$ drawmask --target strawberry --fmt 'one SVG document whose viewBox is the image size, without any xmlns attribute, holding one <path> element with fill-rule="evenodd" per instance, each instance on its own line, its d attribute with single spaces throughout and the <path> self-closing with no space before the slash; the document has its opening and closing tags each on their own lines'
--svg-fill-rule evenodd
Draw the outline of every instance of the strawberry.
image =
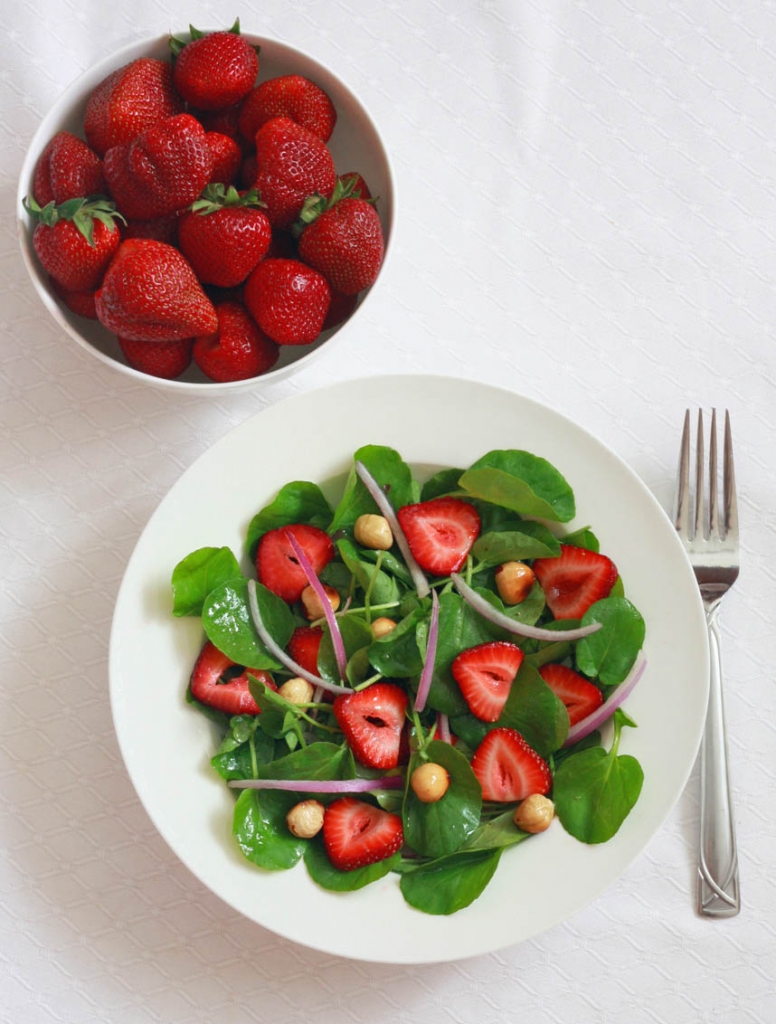
<svg viewBox="0 0 776 1024">
<path fill-rule="evenodd" d="M 349 871 L 387 859 L 397 852 L 403 845 L 403 831 L 401 817 L 353 797 L 339 797 L 326 808 L 323 824 L 323 837 L 324 847 L 331 863 L 339 870 Z"/>
<path fill-rule="evenodd" d="M 218 110 L 239 103 L 251 90 L 258 74 L 259 62 L 256 50 L 240 34 L 239 18 L 230 30 L 205 34 L 191 27 L 191 41 L 186 43 L 173 37 L 169 42 L 174 58 L 173 80 L 178 92 L 189 104 L 202 110 Z"/>
<path fill-rule="evenodd" d="M 190 689 L 192 697 L 202 703 L 232 715 L 261 713 L 249 689 L 248 673 L 274 691 L 278 689 L 269 674 L 258 670 L 237 668 L 238 675 L 234 672 L 235 664 L 208 640 L 204 645 L 196 661 L 190 680 Z"/>
<path fill-rule="evenodd" d="M 130 144 L 114 146 L 105 153 L 104 168 L 106 180 L 118 207 L 128 219 L 146 220 L 184 209 L 196 199 L 209 181 L 214 160 L 203 127 L 190 114 L 180 114 L 163 121 L 139 135 Z"/>
<path fill-rule="evenodd" d="M 523 660 L 523 651 L 513 643 L 502 641 L 494 641 L 480 644 L 462 651 L 453 660 L 451 668 L 453 677 L 457 683 L 471 712 L 482 721 L 491 722 L 497 721 L 508 698 L 511 686 Z"/>
<path fill-rule="evenodd" d="M 286 117 L 302 126 L 326 143 L 332 134 L 337 116 L 333 103 L 327 94 L 313 82 L 297 73 L 268 79 L 260 84 L 245 98 L 240 109 L 239 126 L 241 134 L 252 144 L 258 130 L 268 121 L 275 117 Z"/>
<path fill-rule="evenodd" d="M 502 802 L 520 801 L 533 794 L 547 795 L 552 785 L 552 775 L 548 765 L 533 748 L 529 746 L 518 731 L 510 728 L 496 728 L 489 731 L 475 751 L 471 761 L 471 767 L 481 786 L 484 800 Z"/>
<path fill-rule="evenodd" d="M 322 326 L 323 331 L 328 330 L 346 321 L 352 314 L 355 310 L 358 304 L 357 296 L 353 295 L 343 295 L 342 293 L 332 290 L 330 304 Z"/>
<path fill-rule="evenodd" d="M 349 197 L 338 199 L 336 189 L 330 205 L 322 204 L 320 212 L 303 228 L 299 240 L 299 257 L 324 275 L 333 288 L 346 295 L 355 295 L 371 285 L 376 278 L 383 261 L 384 243 L 381 223 L 374 206 L 367 200 Z M 303 220 L 310 215 L 308 206 L 303 209 L 301 216 Z"/>
<path fill-rule="evenodd" d="M 57 206 L 52 202 L 42 208 L 31 196 L 24 200 L 24 207 L 33 219 L 38 221 L 33 236 L 33 247 L 42 266 L 67 292 L 88 292 L 97 288 L 120 244 L 121 236 L 114 219 L 120 216 L 113 204 L 101 197 L 71 199 Z"/>
<path fill-rule="evenodd" d="M 327 198 L 333 193 L 337 179 L 332 157 L 324 142 L 317 136 L 289 118 L 277 117 L 266 122 L 258 131 L 255 138 L 257 169 L 255 184 L 267 206 L 267 214 L 273 227 L 289 228 L 298 216 L 306 199 L 315 193 Z"/>
<path fill-rule="evenodd" d="M 465 562 L 470 550 L 480 531 L 480 517 L 473 505 L 460 499 L 452 497 L 439 497 L 424 502 L 404 506 L 398 510 L 397 514 L 400 525 L 406 537 L 412 554 L 422 569 L 439 576 L 447 576 L 459 570 Z"/>
<path fill-rule="evenodd" d="M 322 626 L 308 627 L 300 626 L 295 629 L 288 643 L 288 652 L 292 659 L 303 668 L 314 674 L 318 675 L 318 654 L 323 634 Z"/>
<path fill-rule="evenodd" d="M 91 319 L 97 319 L 95 304 L 95 290 L 81 291 L 70 291 L 66 289 L 53 277 L 49 274 L 49 283 L 53 292 L 61 299 L 70 310 L 80 316 Z"/>
<path fill-rule="evenodd" d="M 42 207 L 53 201 L 57 206 L 70 199 L 86 197 L 105 193 L 106 189 L 101 159 L 84 141 L 68 131 L 59 131 L 45 148 L 36 166 L 32 191 L 37 203 Z"/>
<path fill-rule="evenodd" d="M 132 238 L 148 238 L 166 243 L 177 247 L 179 212 L 177 212 L 146 220 L 129 220 L 122 230 L 123 239 Z"/>
<path fill-rule="evenodd" d="M 193 342 L 192 338 L 169 341 L 139 341 L 118 337 L 117 340 L 128 365 L 134 369 L 152 376 L 167 379 L 177 378 L 191 363 Z"/>
<path fill-rule="evenodd" d="M 273 529 L 264 534 L 259 542 L 256 555 L 257 576 L 261 583 L 288 603 L 293 603 L 299 600 L 303 589 L 308 585 L 308 579 L 298 562 L 288 539 L 290 532 L 309 560 L 316 574 L 320 573 L 334 556 L 334 547 L 330 538 L 322 529 L 304 524 L 294 524 Z"/>
<path fill-rule="evenodd" d="M 231 106 L 214 111 L 194 110 L 189 110 L 203 126 L 208 133 L 216 133 L 224 135 L 239 142 L 241 138 L 239 130 L 239 116 L 242 104 L 238 103 Z M 253 137 L 250 142 L 253 146 Z"/>
<path fill-rule="evenodd" d="M 342 187 L 347 190 L 348 195 L 366 200 L 373 199 L 370 189 L 361 174 L 357 172 L 348 172 L 338 177 Z"/>
<path fill-rule="evenodd" d="M 113 146 L 128 143 L 141 133 L 182 110 L 181 100 L 173 87 L 171 66 L 165 61 L 143 57 L 135 60 L 111 73 L 91 93 L 87 102 L 84 119 L 84 131 L 88 144 L 102 157 Z"/>
<path fill-rule="evenodd" d="M 603 694 L 597 686 L 570 668 L 559 664 L 547 664 L 538 669 L 541 677 L 563 703 L 568 713 L 571 727 L 587 717 L 603 703 Z"/>
<path fill-rule="evenodd" d="M 202 195 L 180 219 L 178 226 L 179 247 L 192 265 L 200 281 L 222 287 L 232 287 L 242 283 L 267 253 L 272 234 L 270 224 L 260 205 L 256 190 L 241 194 L 232 186 L 227 188 L 222 184 L 207 185 Z"/>
<path fill-rule="evenodd" d="M 194 341 L 193 358 L 198 367 L 212 380 L 222 382 L 241 380 L 257 376 L 268 371 L 278 361 L 279 347 L 263 334 L 242 304 L 234 302 L 223 302 L 215 306 L 218 322 L 218 328 L 215 334 L 199 337 Z"/>
<path fill-rule="evenodd" d="M 242 152 L 237 142 L 227 135 L 212 131 L 206 131 L 206 138 L 213 160 L 209 183 L 221 183 L 225 185 L 233 185 L 237 180 L 242 163 Z"/>
<path fill-rule="evenodd" d="M 326 279 L 317 271 L 295 259 L 263 259 L 251 273 L 245 284 L 245 302 L 251 314 L 264 332 L 279 344 L 288 345 L 313 343 L 320 333 L 329 307 L 331 291 Z"/>
<path fill-rule="evenodd" d="M 334 714 L 357 760 L 367 768 L 389 769 L 397 766 L 408 698 L 403 688 L 393 683 L 378 682 L 363 690 L 345 695 L 338 695 L 333 704 Z"/>
<path fill-rule="evenodd" d="M 583 548 L 562 544 L 559 557 L 536 559 L 533 563 L 533 570 L 544 592 L 547 605 L 556 619 L 581 619 L 592 604 L 608 596 L 618 577 L 618 569 L 608 557 Z"/>
<path fill-rule="evenodd" d="M 218 322 L 214 307 L 204 292 L 190 265 L 178 250 L 167 244 L 150 239 L 123 240 L 109 267 L 95 298 L 98 318 L 108 330 L 124 338 L 143 341 L 168 341 L 212 333 L 217 330 Z"/>
</svg>

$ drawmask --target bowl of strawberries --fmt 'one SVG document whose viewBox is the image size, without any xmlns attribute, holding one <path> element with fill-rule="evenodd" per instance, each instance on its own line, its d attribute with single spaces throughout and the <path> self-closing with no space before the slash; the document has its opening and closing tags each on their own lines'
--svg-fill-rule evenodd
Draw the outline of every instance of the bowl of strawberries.
<svg viewBox="0 0 776 1024">
<path fill-rule="evenodd" d="M 358 97 L 327 67 L 283 42 L 241 33 L 239 19 L 229 30 L 179 34 L 134 43 L 98 63 L 67 89 L 40 125 L 29 148 L 18 183 L 18 219 L 22 255 L 40 299 L 64 332 L 95 357 L 132 377 L 164 388 L 211 393 L 277 381 L 305 366 L 354 322 L 385 266 L 394 215 L 395 186 L 389 157 L 376 125 Z"/>
</svg>

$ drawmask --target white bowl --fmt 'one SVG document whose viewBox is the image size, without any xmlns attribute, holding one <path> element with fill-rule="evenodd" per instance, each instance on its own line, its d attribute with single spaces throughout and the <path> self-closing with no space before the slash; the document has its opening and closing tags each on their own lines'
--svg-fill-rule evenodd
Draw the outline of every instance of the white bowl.
<svg viewBox="0 0 776 1024">
<path fill-rule="evenodd" d="M 166 60 L 169 55 L 168 35 L 133 43 L 103 59 L 71 84 L 42 121 L 31 142 L 20 175 L 17 198 L 18 233 L 24 261 L 41 301 L 64 332 L 99 360 L 136 379 L 165 389 L 210 394 L 276 383 L 308 365 L 346 331 L 353 330 L 360 321 L 361 306 L 375 286 L 361 294 L 358 308 L 345 323 L 324 333 L 312 345 L 282 346 L 279 361 L 270 372 L 247 380 L 225 383 L 211 382 L 193 363 L 178 379 L 165 380 L 131 369 L 124 361 L 115 336 L 96 321 L 73 314 L 52 292 L 46 273 L 39 264 L 32 245 L 34 226 L 21 201 L 31 193 L 35 167 L 46 145 L 57 132 L 65 129 L 83 138 L 83 114 L 89 94 L 112 71 L 144 55 Z M 390 252 L 390 237 L 395 213 L 396 191 L 390 160 L 374 120 L 352 90 L 331 70 L 304 53 L 278 41 L 243 33 L 245 40 L 260 47 L 259 81 L 285 74 L 298 73 L 317 83 L 332 99 L 339 118 L 328 144 L 338 173 L 360 172 L 379 201 L 376 207 L 381 219 L 386 245 L 381 276 Z"/>
</svg>

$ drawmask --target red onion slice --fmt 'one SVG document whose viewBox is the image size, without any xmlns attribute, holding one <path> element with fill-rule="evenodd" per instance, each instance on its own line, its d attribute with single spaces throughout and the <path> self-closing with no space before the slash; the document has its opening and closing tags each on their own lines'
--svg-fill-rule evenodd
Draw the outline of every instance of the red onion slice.
<svg viewBox="0 0 776 1024">
<path fill-rule="evenodd" d="M 569 746 L 584 738 L 608 720 L 614 712 L 625 700 L 642 677 L 647 665 L 646 658 L 635 663 L 629 674 L 617 687 L 604 703 L 589 715 L 570 728 L 564 746 Z"/>
<path fill-rule="evenodd" d="M 311 586 L 320 600 L 330 633 L 340 678 L 346 681 L 347 657 L 343 639 L 338 623 L 323 585 L 320 581 L 302 547 L 290 531 L 285 531 L 284 534 L 292 549 Z"/>
<path fill-rule="evenodd" d="M 405 534 L 400 525 L 392 505 L 382 488 L 362 462 L 356 459 L 354 466 L 357 474 L 362 481 L 373 498 L 384 517 L 388 522 L 396 542 L 403 556 L 416 588 L 419 597 L 423 598 L 428 596 L 430 589 L 427 578 L 412 554 Z"/>
<path fill-rule="evenodd" d="M 426 649 L 426 655 L 414 704 L 414 711 L 421 712 L 425 707 L 432 679 L 438 639 L 439 599 L 435 589 L 432 593 L 432 605 Z"/>
<path fill-rule="evenodd" d="M 343 780 L 305 780 L 283 779 L 230 779 L 227 786 L 238 789 L 253 789 L 257 790 L 268 789 L 330 794 L 339 793 L 369 792 L 374 790 L 400 788 L 405 784 L 402 775 L 391 775 L 374 779 L 358 778 Z"/>
<path fill-rule="evenodd" d="M 438 730 L 438 734 L 441 741 L 451 744 L 452 740 L 449 723 L 449 719 L 447 715 L 438 712 L 437 718 Z"/>
<path fill-rule="evenodd" d="M 353 693 L 352 689 L 333 684 L 306 670 L 287 654 L 285 650 L 277 643 L 266 628 L 261 616 L 256 595 L 256 584 L 254 580 L 249 580 L 247 585 L 250 611 L 254 625 L 261 640 L 272 655 L 297 676 L 306 679 L 314 686 L 335 694 L 344 693 Z"/>
<path fill-rule="evenodd" d="M 512 633 L 528 638 L 546 641 L 573 640 L 581 639 L 597 631 L 603 626 L 600 622 L 592 623 L 587 626 L 561 631 L 526 625 L 518 622 L 501 612 L 464 582 L 458 574 L 452 573 L 451 578 L 458 593 L 471 607 L 486 619 Z"/>
</svg>

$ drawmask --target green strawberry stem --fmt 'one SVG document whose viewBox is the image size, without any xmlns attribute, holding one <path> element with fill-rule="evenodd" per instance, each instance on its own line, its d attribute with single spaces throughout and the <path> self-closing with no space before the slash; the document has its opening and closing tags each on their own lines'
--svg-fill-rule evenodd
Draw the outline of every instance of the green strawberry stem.
<svg viewBox="0 0 776 1024">
<path fill-rule="evenodd" d="M 96 195 L 71 199 L 57 206 L 54 201 L 41 208 L 33 196 L 26 197 L 23 201 L 24 208 L 33 219 L 48 227 L 54 227 L 59 221 L 71 221 L 90 245 L 94 248 L 93 229 L 95 220 L 101 221 L 110 231 L 116 230 L 116 218 L 126 223 L 125 217 L 116 209 L 115 204 L 104 196 Z"/>
<path fill-rule="evenodd" d="M 189 42 L 203 38 L 208 34 L 196 28 L 190 24 L 189 29 L 190 39 L 186 40 L 171 35 L 169 39 L 169 47 L 171 52 L 173 63 L 176 58 Z M 241 35 L 240 20 L 238 16 L 232 27 L 226 30 L 231 34 Z M 260 49 L 259 45 L 254 45 L 253 48 L 258 56 Z"/>
<path fill-rule="evenodd" d="M 292 226 L 291 231 L 294 238 L 299 238 L 306 227 L 341 200 L 351 197 L 357 183 L 357 176 L 353 174 L 337 178 L 334 190 L 328 199 L 318 193 L 314 193 L 306 198 L 296 221 Z M 366 200 L 373 206 L 376 202 L 376 198 Z"/>
<path fill-rule="evenodd" d="M 225 208 L 262 208 L 267 206 L 261 199 L 257 190 L 253 188 L 242 194 L 232 185 L 225 187 L 223 183 L 211 183 L 205 187 L 200 197 L 190 207 L 191 211 L 205 216 Z"/>
</svg>

